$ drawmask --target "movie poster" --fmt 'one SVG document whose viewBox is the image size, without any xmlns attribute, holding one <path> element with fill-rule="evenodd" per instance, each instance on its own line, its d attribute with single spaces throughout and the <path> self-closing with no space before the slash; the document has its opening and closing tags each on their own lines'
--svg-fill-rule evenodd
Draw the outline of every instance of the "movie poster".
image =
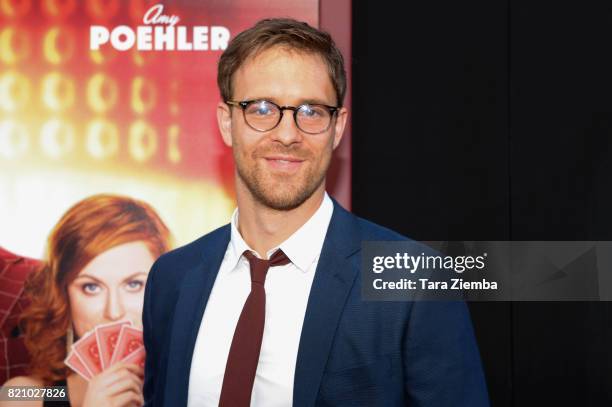
<svg viewBox="0 0 612 407">
<path fill-rule="evenodd" d="M 233 164 L 230 150 L 223 144 L 217 129 L 215 108 L 220 96 L 216 83 L 216 61 L 234 35 L 264 17 L 289 16 L 319 26 L 318 0 L 269 0 L 263 3 L 242 0 L 176 1 L 113 0 L 0 0 L 0 327 L 0 383 L 14 376 L 33 375 L 47 383 L 62 384 L 73 374 L 87 381 L 125 359 L 139 365 L 143 360 L 140 318 L 146 273 L 157 255 L 188 242 L 228 222 L 235 205 L 233 193 Z M 23 330 L 31 332 L 25 347 Z M 24 295 L 24 285 L 36 302 Z M 105 324 L 110 318 L 119 322 Z"/>
</svg>

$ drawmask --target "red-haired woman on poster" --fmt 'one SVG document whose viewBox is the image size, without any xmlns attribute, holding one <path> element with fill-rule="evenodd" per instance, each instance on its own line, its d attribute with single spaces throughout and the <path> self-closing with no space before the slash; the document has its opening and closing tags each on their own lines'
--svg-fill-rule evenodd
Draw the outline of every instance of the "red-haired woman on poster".
<svg viewBox="0 0 612 407">
<path fill-rule="evenodd" d="M 124 320 L 141 329 L 144 288 L 149 270 L 155 259 L 170 248 L 170 232 L 154 210 L 146 203 L 126 197 L 107 195 L 96 195 L 81 201 L 66 212 L 49 236 L 45 266 L 31 276 L 26 287 L 32 303 L 21 316 L 26 345 L 31 355 L 31 367 L 30 376 L 15 377 L 6 382 L 3 386 L 67 386 L 67 393 L 70 403 L 34 401 L 31 405 L 67 405 L 88 407 L 109 405 L 118 406 L 142 405 L 142 367 L 121 361 L 87 380 L 75 373 L 64 363 L 73 342 L 97 326 Z M 9 405 L 13 402 L 3 401 L 0 406 Z M 24 406 L 22 401 L 13 404 Z"/>
</svg>

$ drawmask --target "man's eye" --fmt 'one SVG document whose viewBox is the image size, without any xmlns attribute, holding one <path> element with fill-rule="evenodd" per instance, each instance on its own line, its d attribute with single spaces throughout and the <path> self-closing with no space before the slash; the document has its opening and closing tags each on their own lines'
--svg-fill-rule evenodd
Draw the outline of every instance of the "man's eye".
<svg viewBox="0 0 612 407">
<path fill-rule="evenodd" d="M 306 106 L 301 109 L 301 113 L 306 116 L 313 116 L 317 115 L 317 112 L 313 109 L 307 106 Z"/>
<path fill-rule="evenodd" d="M 86 293 L 87 294 L 95 294 L 99 292 L 100 290 L 100 288 L 98 284 L 92 283 L 86 283 L 82 285 L 82 291 Z"/>
<path fill-rule="evenodd" d="M 270 115 L 274 113 L 274 111 L 270 105 L 264 102 L 259 102 L 261 103 L 255 103 L 250 106 L 247 110 L 247 114 L 262 116 L 266 116 Z"/>
<path fill-rule="evenodd" d="M 316 118 L 325 116 L 325 112 L 321 108 L 317 106 L 304 105 L 299 109 L 299 114 L 304 117 L 312 118 Z"/>
</svg>

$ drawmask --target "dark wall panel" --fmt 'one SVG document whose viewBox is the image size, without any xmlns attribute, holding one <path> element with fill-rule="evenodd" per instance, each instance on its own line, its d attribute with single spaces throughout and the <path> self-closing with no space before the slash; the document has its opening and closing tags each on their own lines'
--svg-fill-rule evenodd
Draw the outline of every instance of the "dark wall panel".
<svg viewBox="0 0 612 407">
<path fill-rule="evenodd" d="M 609 2 L 547 3 L 520 0 L 511 2 L 511 76 L 510 110 L 511 114 L 512 238 L 519 240 L 612 240 L 612 189 L 611 146 L 612 102 L 612 59 L 609 51 L 612 10 Z M 611 343 L 612 309 L 609 303 L 516 303 L 514 309 L 515 349 L 514 353 L 515 391 L 517 405 L 526 405 L 538 401 L 554 402 L 558 405 L 600 406 L 612 404 L 612 360 Z"/>
<path fill-rule="evenodd" d="M 354 2 L 353 209 L 358 214 L 420 240 L 612 240 L 612 54 L 610 48 L 612 9 L 608 1 L 573 3 L 517 1 L 505 2 L 427 2 L 416 4 L 380 0 L 376 2 Z M 531 405 L 586 406 L 612 405 L 612 304 L 611 303 L 470 303 L 493 405 L 522 407 Z"/>
<path fill-rule="evenodd" d="M 507 240 L 509 236 L 507 77 L 507 5 L 503 2 L 480 1 L 469 4 L 453 1 L 431 2 L 399 2 L 384 0 L 376 2 L 354 1 L 353 7 L 353 212 L 418 240 Z M 511 406 L 511 308 L 509 303 L 474 303 L 470 306 L 493 404 L 499 406 Z"/>
</svg>

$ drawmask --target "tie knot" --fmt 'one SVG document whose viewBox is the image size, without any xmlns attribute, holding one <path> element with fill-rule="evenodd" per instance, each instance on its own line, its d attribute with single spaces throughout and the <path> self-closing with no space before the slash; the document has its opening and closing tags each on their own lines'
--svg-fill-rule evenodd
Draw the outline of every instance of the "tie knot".
<svg viewBox="0 0 612 407">
<path fill-rule="evenodd" d="M 249 262 L 251 275 L 251 281 L 255 283 L 264 284 L 267 271 L 270 267 L 279 266 L 287 264 L 291 261 L 289 259 L 280 248 L 267 260 L 261 259 L 254 255 L 251 251 L 247 250 L 243 253 Z"/>
</svg>

